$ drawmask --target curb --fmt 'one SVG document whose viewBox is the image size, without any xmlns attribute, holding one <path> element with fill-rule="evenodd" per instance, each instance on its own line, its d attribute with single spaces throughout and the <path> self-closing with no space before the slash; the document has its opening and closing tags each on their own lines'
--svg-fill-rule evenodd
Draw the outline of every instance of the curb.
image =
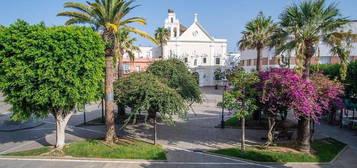
<svg viewBox="0 0 357 168">
<path fill-rule="evenodd" d="M 22 156 L 24 157 L 18 156 L 19 157 L 13 156 L 0 156 L 0 160 L 4 159 L 15 160 L 41 160 L 46 161 L 44 160 L 59 161 L 87 161 L 110 162 L 136 162 L 140 163 L 145 162 L 145 163 L 156 162 L 164 162 L 162 163 L 169 162 L 166 160 L 154 160 L 136 159 L 119 159 L 101 158 L 92 158 L 74 157 L 49 157 L 41 156 L 43 157 L 37 156 Z"/>
<path fill-rule="evenodd" d="M 349 148 L 347 144 L 330 162 L 263 162 L 255 161 L 247 159 L 236 157 L 225 155 L 215 153 L 206 151 L 203 151 L 203 153 L 212 154 L 210 155 L 215 155 L 223 157 L 225 157 L 233 159 L 241 160 L 247 162 L 249 162 L 257 164 L 266 165 L 281 166 L 282 164 L 287 165 L 296 165 L 300 164 L 305 165 L 330 165 L 334 163 L 340 156 L 343 152 L 344 152 Z"/>
</svg>

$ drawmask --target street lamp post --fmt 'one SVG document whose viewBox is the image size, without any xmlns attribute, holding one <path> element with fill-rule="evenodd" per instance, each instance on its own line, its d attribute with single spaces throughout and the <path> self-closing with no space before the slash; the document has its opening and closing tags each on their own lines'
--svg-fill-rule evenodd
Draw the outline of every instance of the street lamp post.
<svg viewBox="0 0 357 168">
<path fill-rule="evenodd" d="M 225 128 L 224 113 L 224 107 L 222 104 L 222 108 L 221 121 L 221 129 L 224 129 Z M 224 90 L 223 89 L 222 99 L 222 103 L 224 100 L 224 94 L 227 87 L 227 81 L 225 80 L 223 80 Z"/>
</svg>

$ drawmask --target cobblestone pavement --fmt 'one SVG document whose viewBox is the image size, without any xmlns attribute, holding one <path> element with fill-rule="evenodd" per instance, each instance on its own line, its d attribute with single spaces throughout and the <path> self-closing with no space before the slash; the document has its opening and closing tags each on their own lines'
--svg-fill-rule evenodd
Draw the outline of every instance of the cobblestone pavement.
<svg viewBox="0 0 357 168">
<path fill-rule="evenodd" d="M 172 127 L 161 123 L 158 127 L 158 143 L 163 145 L 167 152 L 168 162 L 130 161 L 105 161 L 83 160 L 31 160 L 23 159 L 21 160 L 0 158 L 0 168 L 6 167 L 24 167 L 28 168 L 37 167 L 51 167 L 55 168 L 66 167 L 101 167 L 110 168 L 114 167 L 127 168 L 192 168 L 200 167 L 209 168 L 268 167 L 302 167 L 306 168 L 325 167 L 330 167 L 332 166 L 310 165 L 301 165 L 297 164 L 289 165 L 285 164 L 272 166 L 264 165 L 259 165 L 237 159 L 226 157 L 222 157 L 201 152 L 206 150 L 229 147 L 239 145 L 240 133 L 240 129 L 224 129 L 214 128 L 220 123 L 221 111 L 216 105 L 221 99 L 222 90 L 217 90 L 206 88 L 203 89 L 205 101 L 203 104 L 193 105 L 194 112 L 191 112 L 187 120 L 177 120 Z M 53 118 L 51 116 L 43 121 L 47 124 L 30 130 L 25 130 L 13 132 L 0 132 L 0 154 L 10 152 L 32 149 L 43 146 L 50 145 L 55 143 L 55 127 Z M 79 141 L 86 139 L 104 136 L 104 126 L 94 126 L 74 127 L 83 122 L 83 114 L 78 114 L 72 117 L 66 130 L 66 138 L 67 142 Z M 128 126 L 124 132 L 120 132 L 121 135 L 142 139 L 151 142 L 153 130 L 151 126 L 140 124 L 133 126 Z M 101 110 L 98 104 L 87 105 L 86 120 L 91 120 L 101 116 Z M 260 137 L 264 136 L 264 131 L 254 130 L 247 130 L 246 134 L 250 144 L 260 142 Z M 345 154 L 347 159 L 341 160 L 337 160 L 333 167 L 349 167 L 356 159 L 349 157 L 355 151 L 352 149 Z M 0 120 L 6 118 L 0 116 Z"/>
</svg>

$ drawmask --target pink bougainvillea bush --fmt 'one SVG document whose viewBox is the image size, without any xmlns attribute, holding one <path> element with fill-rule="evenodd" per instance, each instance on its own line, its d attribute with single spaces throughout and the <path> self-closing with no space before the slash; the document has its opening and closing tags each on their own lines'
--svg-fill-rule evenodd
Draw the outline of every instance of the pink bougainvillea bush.
<svg viewBox="0 0 357 168">
<path fill-rule="evenodd" d="M 317 100 L 321 107 L 324 113 L 328 113 L 330 111 L 334 109 L 341 109 L 345 107 L 342 100 L 340 96 L 344 95 L 344 88 L 341 82 L 340 82 L 336 80 L 331 80 L 326 76 L 321 73 L 316 73 L 311 76 L 311 81 L 314 85 L 316 88 L 317 94 L 319 95 L 318 100 Z"/>
<path fill-rule="evenodd" d="M 322 110 L 320 105 L 317 103 L 318 97 L 315 86 L 309 81 L 304 79 L 297 75 L 295 71 L 290 69 L 282 68 L 274 68 L 269 71 L 260 73 L 261 82 L 259 87 L 262 92 L 261 102 L 267 107 L 269 111 L 277 111 L 283 109 L 290 109 L 294 111 L 294 116 L 297 118 L 303 116 L 311 117 L 315 120 L 317 120 L 317 115 L 321 114 Z"/>
<path fill-rule="evenodd" d="M 259 76 L 261 80 L 257 87 L 262 93 L 261 102 L 269 112 L 273 112 L 290 109 L 294 111 L 294 116 L 297 118 L 301 116 L 311 117 L 312 119 L 317 120 L 317 116 L 321 115 L 324 112 L 330 111 L 332 107 L 342 108 L 342 101 L 338 96 L 343 94 L 343 88 L 341 84 L 335 81 L 330 80 L 320 73 L 312 75 L 311 80 L 306 80 L 301 77 L 293 70 L 285 68 L 274 68 L 266 72 L 260 72 Z"/>
</svg>

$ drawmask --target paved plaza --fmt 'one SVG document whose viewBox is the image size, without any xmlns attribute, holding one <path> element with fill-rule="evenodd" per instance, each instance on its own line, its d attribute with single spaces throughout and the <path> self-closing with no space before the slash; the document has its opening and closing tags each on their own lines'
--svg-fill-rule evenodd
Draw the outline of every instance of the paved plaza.
<svg viewBox="0 0 357 168">
<path fill-rule="evenodd" d="M 57 168 L 68 167 L 76 167 L 95 168 L 99 167 L 112 168 L 116 167 L 125 168 L 190 168 L 202 167 L 207 168 L 235 168 L 240 167 L 244 168 L 257 167 L 302 167 L 306 168 L 325 167 L 349 167 L 352 165 L 357 165 L 357 144 L 356 137 L 349 131 L 321 124 L 317 126 L 317 137 L 330 136 L 349 144 L 350 147 L 339 157 L 333 165 L 314 165 L 310 164 L 304 165 L 299 164 L 263 165 L 245 161 L 239 159 L 208 154 L 202 151 L 213 149 L 231 147 L 239 145 L 240 137 L 240 129 L 226 129 L 214 128 L 220 123 L 221 111 L 216 105 L 221 99 L 222 90 L 215 90 L 211 88 L 203 88 L 205 103 L 195 105 L 189 115 L 188 120 L 176 120 L 175 125 L 170 126 L 163 124 L 158 125 L 158 143 L 162 145 L 167 152 L 167 156 L 168 160 L 164 162 L 155 162 L 135 160 L 104 160 L 80 159 L 74 160 L 71 158 L 58 160 L 34 159 L 4 158 L 0 158 L 0 168 L 7 168 L 22 167 L 26 168 L 49 167 Z M 36 128 L 11 132 L 0 132 L 0 154 L 37 148 L 43 146 L 53 145 L 55 142 L 55 123 L 53 117 L 49 117 L 43 120 L 44 124 Z M 75 127 L 83 122 L 83 114 L 80 113 L 72 117 L 66 130 L 66 138 L 67 142 L 80 141 L 86 139 L 95 138 L 104 136 L 104 126 L 91 126 Z M 153 131 L 152 127 L 144 124 L 140 124 L 134 126 L 130 125 L 123 131 L 118 134 L 148 141 L 152 140 Z M 246 134 L 249 144 L 261 143 L 260 138 L 265 135 L 265 130 L 247 130 Z M 86 120 L 91 120 L 101 116 L 101 105 L 96 103 L 87 106 Z M 0 120 L 5 120 L 9 118 L 9 114 L 3 109 L 8 109 L 8 105 L 1 104 L 1 109 L 0 116 Z"/>
</svg>

